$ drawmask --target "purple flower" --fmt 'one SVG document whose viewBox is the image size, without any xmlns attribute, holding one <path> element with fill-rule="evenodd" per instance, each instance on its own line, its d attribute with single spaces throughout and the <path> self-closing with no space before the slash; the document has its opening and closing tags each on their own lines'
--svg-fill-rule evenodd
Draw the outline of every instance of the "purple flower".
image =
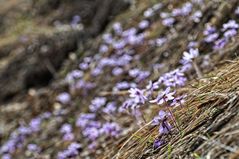
<svg viewBox="0 0 239 159">
<path fill-rule="evenodd" d="M 61 133 L 64 134 L 71 133 L 72 131 L 72 126 L 70 124 L 66 123 L 67 124 L 63 124 L 60 130 Z"/>
<path fill-rule="evenodd" d="M 117 123 L 113 122 L 109 123 L 111 122 L 108 122 L 104 124 L 103 125 L 101 129 L 101 132 L 106 135 L 112 137 L 118 137 L 120 133 L 121 129 L 119 125 Z"/>
<path fill-rule="evenodd" d="M 189 14 L 192 10 L 193 5 L 191 4 L 193 3 L 188 2 L 186 3 L 185 3 L 181 9 L 182 9 L 182 12 L 184 16 L 190 15 Z"/>
<path fill-rule="evenodd" d="M 144 29 L 149 27 L 149 21 L 148 20 L 144 20 L 139 23 L 139 27 L 140 29 Z"/>
<path fill-rule="evenodd" d="M 159 38 L 155 40 L 157 46 L 159 47 L 166 43 L 167 42 L 167 38 L 161 37 L 163 38 Z"/>
<path fill-rule="evenodd" d="M 224 36 L 225 38 L 229 38 L 233 37 L 237 34 L 237 30 L 234 29 L 231 29 L 227 30 L 225 33 L 224 31 Z"/>
<path fill-rule="evenodd" d="M 146 89 L 150 91 L 157 90 L 159 87 L 159 83 L 157 82 L 152 82 L 150 79 L 148 86 L 147 84 Z"/>
<path fill-rule="evenodd" d="M 36 132 L 40 130 L 40 126 L 42 121 L 41 118 L 37 117 L 37 118 L 32 119 L 29 124 L 30 127 L 33 132 Z"/>
<path fill-rule="evenodd" d="M 159 125 L 159 133 L 162 134 L 166 134 L 170 132 L 172 128 L 172 127 L 168 121 L 166 120 L 170 117 L 170 113 L 167 113 L 162 110 L 160 110 L 158 114 L 158 116 L 154 117 L 152 124 L 153 125 Z"/>
<path fill-rule="evenodd" d="M 162 147 L 165 143 L 164 141 L 158 139 L 154 141 L 153 146 L 154 149 L 158 149 Z"/>
<path fill-rule="evenodd" d="M 154 14 L 154 10 L 151 8 L 147 9 L 144 13 L 144 17 L 147 17 L 145 18 L 150 17 Z"/>
<path fill-rule="evenodd" d="M 75 81 L 75 80 L 80 78 L 83 77 L 84 73 L 82 71 L 78 70 L 73 70 L 72 72 L 68 73 L 65 79 L 68 83 L 71 83 Z"/>
<path fill-rule="evenodd" d="M 170 18 L 166 18 L 162 20 L 162 24 L 165 26 L 170 27 L 172 27 L 175 22 L 175 19 L 171 17 Z"/>
<path fill-rule="evenodd" d="M 67 149 L 63 151 L 58 153 L 57 158 L 58 159 L 66 159 L 74 157 L 78 155 L 79 154 L 79 150 L 82 148 L 81 144 L 74 142 L 70 144 Z"/>
<path fill-rule="evenodd" d="M 137 88 L 131 88 L 128 92 L 131 94 L 129 96 L 133 99 L 136 104 L 144 104 L 147 99 L 145 95 L 144 94 L 144 90 L 141 90 Z"/>
<path fill-rule="evenodd" d="M 117 67 L 112 70 L 112 74 L 115 76 L 119 76 L 120 75 L 123 73 L 123 69 L 119 67 Z"/>
<path fill-rule="evenodd" d="M 74 139 L 74 134 L 72 133 L 67 133 L 63 135 L 63 140 L 66 141 L 73 141 Z"/>
<path fill-rule="evenodd" d="M 96 117 L 96 115 L 92 113 L 86 113 L 88 114 L 85 113 L 83 114 L 81 114 L 78 118 L 76 122 L 76 126 L 79 127 L 84 128 L 89 125 L 89 123 L 95 119 Z"/>
<path fill-rule="evenodd" d="M 113 24 L 113 29 L 115 33 L 119 35 L 120 34 L 121 34 L 123 30 L 121 24 L 118 22 L 117 22 Z"/>
<path fill-rule="evenodd" d="M 71 101 L 71 97 L 69 93 L 65 92 L 64 92 L 60 94 L 56 97 L 56 100 L 63 104 L 67 104 Z"/>
<path fill-rule="evenodd" d="M 195 58 L 199 56 L 199 52 L 198 49 L 194 49 L 192 48 L 188 51 L 190 52 L 186 52 L 186 50 L 183 54 L 183 59 L 185 63 L 189 63 L 193 61 Z"/>
<path fill-rule="evenodd" d="M 170 87 L 167 87 L 165 91 L 159 93 L 156 99 L 150 101 L 150 103 L 157 103 L 159 105 L 163 104 L 163 103 L 174 99 L 173 94 L 174 96 L 175 92 L 170 92 Z"/>
<path fill-rule="evenodd" d="M 239 25 L 237 24 L 235 20 L 229 20 L 227 23 L 223 24 L 223 28 L 222 31 L 225 31 L 229 29 L 238 29 L 239 27 Z"/>
<path fill-rule="evenodd" d="M 203 39 L 208 43 L 214 42 L 219 36 L 219 34 L 217 33 L 213 33 L 211 34 L 210 34 L 206 37 Z"/>
<path fill-rule="evenodd" d="M 103 106 L 106 104 L 106 98 L 104 97 L 97 97 L 95 98 L 91 101 L 91 105 L 89 107 L 92 112 L 96 112 L 97 111 Z"/>
<path fill-rule="evenodd" d="M 200 21 L 201 16 L 202 18 L 202 12 L 199 10 L 195 12 L 191 17 L 191 18 L 195 23 L 199 23 Z"/>
<path fill-rule="evenodd" d="M 239 6 L 238 6 L 235 11 L 235 13 L 238 17 L 239 13 Z"/>
<path fill-rule="evenodd" d="M 101 130 L 95 127 L 87 127 L 82 131 L 84 132 L 82 132 L 84 136 L 88 138 L 89 140 L 93 141 L 97 139 L 101 134 L 100 135 L 101 132 L 99 131 Z"/>
<path fill-rule="evenodd" d="M 209 24 L 208 25 L 207 23 L 206 28 L 203 32 L 204 35 L 206 36 L 212 34 L 216 32 L 216 28 L 212 26 Z"/>
<path fill-rule="evenodd" d="M 175 106 L 175 107 L 183 105 L 185 102 L 186 95 L 182 95 L 184 96 L 181 96 L 174 98 L 173 103 L 172 101 L 171 106 Z"/>
<path fill-rule="evenodd" d="M 227 44 L 228 40 L 225 38 L 220 38 L 222 39 L 217 39 L 219 40 L 215 41 L 214 47 L 213 45 L 213 49 L 217 50 L 221 49 Z"/>
<path fill-rule="evenodd" d="M 116 112 L 117 106 L 116 108 L 116 103 L 114 102 L 110 102 L 106 105 L 105 109 L 104 107 L 102 111 L 107 114 L 112 114 Z"/>
<path fill-rule="evenodd" d="M 120 110 L 120 112 L 124 112 L 130 108 L 132 108 L 136 107 L 136 104 L 133 99 L 128 99 L 125 101 L 124 102 L 120 108 L 119 112 Z"/>
<path fill-rule="evenodd" d="M 12 159 L 11 155 L 9 154 L 4 154 L 2 157 L 2 159 Z"/>
<path fill-rule="evenodd" d="M 40 147 L 39 147 L 35 144 L 28 144 L 27 147 L 28 151 L 33 152 L 39 152 L 40 151 Z"/>
</svg>

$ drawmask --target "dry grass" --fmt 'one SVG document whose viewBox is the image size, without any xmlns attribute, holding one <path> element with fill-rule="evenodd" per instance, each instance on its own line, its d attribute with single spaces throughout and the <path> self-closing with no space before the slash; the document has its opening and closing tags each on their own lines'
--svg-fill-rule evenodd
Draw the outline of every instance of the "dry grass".
<svg viewBox="0 0 239 159">
<path fill-rule="evenodd" d="M 213 76 L 192 82 L 191 86 L 182 89 L 188 90 L 188 97 L 183 109 L 178 107 L 174 109 L 174 112 L 177 117 L 180 124 L 181 133 L 175 129 L 173 131 L 169 136 L 158 136 L 158 129 L 155 127 L 151 127 L 149 123 L 146 124 L 134 133 L 129 135 L 119 145 L 112 148 L 111 152 L 105 152 L 111 157 L 114 153 L 114 158 L 120 159 L 127 158 L 145 158 L 149 157 L 158 158 L 196 158 L 201 156 L 215 158 L 219 156 L 229 157 L 233 158 L 238 157 L 238 141 L 236 140 L 239 136 L 238 130 L 239 126 L 238 120 L 239 92 L 239 61 L 230 61 L 230 63 L 222 67 L 219 71 L 215 72 Z M 152 145 L 155 138 L 161 138 L 168 142 L 164 147 L 159 150 L 153 150 Z"/>
</svg>

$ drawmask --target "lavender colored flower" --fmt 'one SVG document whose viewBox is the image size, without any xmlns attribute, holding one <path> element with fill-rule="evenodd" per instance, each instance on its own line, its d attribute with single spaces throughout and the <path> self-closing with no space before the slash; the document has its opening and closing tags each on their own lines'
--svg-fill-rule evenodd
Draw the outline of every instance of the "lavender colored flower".
<svg viewBox="0 0 239 159">
<path fill-rule="evenodd" d="M 149 27 L 149 21 L 148 20 L 144 20 L 140 22 L 138 26 L 139 26 L 140 29 L 144 29 Z"/>
<path fill-rule="evenodd" d="M 113 29 L 115 33 L 119 35 L 120 34 L 121 34 L 123 30 L 121 24 L 118 22 L 117 22 L 113 24 Z"/>
<path fill-rule="evenodd" d="M 162 134 L 167 134 L 171 131 L 172 127 L 168 121 L 166 120 L 170 117 L 170 113 L 167 113 L 162 110 L 160 110 L 158 114 L 158 116 L 154 117 L 152 124 L 153 125 L 159 125 L 159 133 Z"/>
<path fill-rule="evenodd" d="M 202 16 L 202 12 L 199 10 L 195 12 L 191 17 L 191 18 L 195 23 L 199 23 Z"/>
<path fill-rule="evenodd" d="M 97 139 L 99 137 L 100 137 L 101 134 L 100 129 L 93 127 L 87 127 L 82 131 L 84 132 L 82 132 L 84 136 L 88 138 L 89 140 L 93 141 Z"/>
<path fill-rule="evenodd" d="M 38 117 L 33 119 L 32 119 L 29 124 L 30 127 L 33 132 L 36 132 L 40 130 L 40 126 L 42 121 L 42 119 Z"/>
<path fill-rule="evenodd" d="M 153 16 L 154 12 L 155 11 L 151 8 L 147 9 L 144 13 L 144 17 L 148 18 L 149 17 Z"/>
<path fill-rule="evenodd" d="M 180 86 L 184 86 L 187 80 L 187 79 L 184 74 L 182 69 L 176 69 L 172 71 L 171 71 L 167 73 L 166 73 L 159 78 L 158 83 L 162 83 L 163 84 L 167 87 L 173 87 Z M 186 64 L 183 65 L 185 66 L 188 64 L 184 65 Z"/>
<path fill-rule="evenodd" d="M 163 25 L 168 27 L 172 27 L 175 22 L 175 19 L 171 17 L 167 18 L 166 18 L 162 20 L 162 23 Z"/>
<path fill-rule="evenodd" d="M 2 159 L 12 159 L 12 156 L 9 154 L 4 154 L 2 157 Z"/>
<path fill-rule="evenodd" d="M 106 45 L 101 45 L 99 49 L 99 52 L 104 53 L 108 51 L 109 49 L 110 48 Z"/>
<path fill-rule="evenodd" d="M 82 114 L 77 118 L 76 125 L 78 127 L 84 128 L 89 125 L 89 123 L 95 119 L 96 117 L 96 115 L 92 113 L 87 113 L 85 114 L 86 113 Z"/>
<path fill-rule="evenodd" d="M 186 52 L 186 50 L 183 54 L 183 59 L 185 63 L 189 63 L 193 61 L 195 58 L 199 56 L 199 52 L 198 49 L 192 49 L 192 48 L 188 51 L 190 52 Z"/>
<path fill-rule="evenodd" d="M 223 24 L 223 28 L 222 31 L 225 31 L 229 29 L 238 29 L 239 27 L 239 25 L 237 24 L 235 20 L 229 20 L 227 23 Z"/>
<path fill-rule="evenodd" d="M 207 23 L 206 28 L 203 32 L 204 35 L 206 36 L 212 34 L 216 32 L 216 28 L 212 26 L 209 24 L 208 25 Z"/>
<path fill-rule="evenodd" d="M 182 95 L 184 96 L 181 96 L 174 98 L 173 103 L 172 101 L 171 106 L 176 106 L 174 107 L 181 106 L 185 103 L 185 101 L 186 95 Z"/>
<path fill-rule="evenodd" d="M 106 98 L 104 97 L 97 97 L 95 98 L 91 101 L 91 105 L 89 107 L 92 112 L 96 112 L 97 111 L 103 106 L 106 104 Z"/>
<path fill-rule="evenodd" d="M 105 109 L 104 107 L 102 111 L 107 114 L 112 114 L 116 112 L 117 106 L 116 108 L 116 103 L 114 102 L 110 102 L 106 105 Z"/>
<path fill-rule="evenodd" d="M 112 73 L 114 76 L 118 76 L 122 74 L 123 73 L 123 69 L 119 67 L 115 67 L 112 71 Z"/>
<path fill-rule="evenodd" d="M 113 122 L 109 123 L 111 122 L 108 122 L 104 124 L 103 125 L 101 129 L 101 132 L 106 135 L 112 137 L 118 137 L 120 135 L 121 129 L 119 125 L 117 123 Z"/>
<path fill-rule="evenodd" d="M 162 147 L 164 144 L 165 143 L 161 140 L 158 139 L 154 141 L 153 146 L 154 149 L 158 149 Z"/>
<path fill-rule="evenodd" d="M 159 38 L 155 40 L 156 44 L 158 47 L 161 46 L 167 42 L 167 38 L 163 37 L 161 38 Z"/>
<path fill-rule="evenodd" d="M 150 103 L 157 103 L 159 105 L 164 104 L 162 103 L 166 102 L 170 101 L 174 99 L 173 94 L 174 96 L 175 92 L 170 92 L 170 87 L 167 87 L 165 91 L 159 93 L 156 99 L 150 101 Z"/>
<path fill-rule="evenodd" d="M 96 76 L 100 75 L 102 72 L 102 68 L 98 67 L 97 67 L 93 69 L 91 73 L 91 75 Z"/>
<path fill-rule="evenodd" d="M 72 133 L 67 133 L 63 135 L 63 140 L 66 141 L 73 141 L 74 139 L 74 134 Z"/>
<path fill-rule="evenodd" d="M 58 153 L 57 158 L 58 159 L 66 159 L 70 158 L 75 157 L 79 154 L 79 150 L 82 148 L 81 144 L 74 142 L 70 144 L 67 149 L 63 151 Z"/>
<path fill-rule="evenodd" d="M 130 99 L 125 100 L 121 106 L 119 110 L 119 112 L 123 113 L 128 112 L 128 109 L 131 108 L 133 109 L 136 108 L 136 104 L 137 105 L 134 101 L 134 100 L 130 98 Z"/>
<path fill-rule="evenodd" d="M 56 100 L 63 104 L 67 104 L 70 103 L 71 99 L 71 97 L 69 93 L 65 92 L 64 92 L 60 94 L 56 97 Z"/>
<path fill-rule="evenodd" d="M 84 73 L 82 71 L 78 70 L 74 70 L 69 73 L 67 75 L 65 79 L 68 83 L 71 83 L 75 81 L 75 80 L 80 78 L 83 77 Z"/>
<path fill-rule="evenodd" d="M 71 23 L 72 26 L 75 27 L 76 27 L 77 23 L 78 25 L 81 20 L 81 17 L 78 15 L 74 15 L 76 16 L 73 16 Z"/>
<path fill-rule="evenodd" d="M 110 44 L 112 44 L 113 40 L 113 38 L 111 34 L 107 33 L 108 34 L 104 34 L 103 37 L 102 37 L 105 42 L 105 43 Z"/>
<path fill-rule="evenodd" d="M 237 30 L 233 29 L 230 29 L 224 32 L 224 36 L 225 38 L 229 38 L 233 37 L 237 34 Z"/>
<path fill-rule="evenodd" d="M 203 39 L 208 43 L 214 42 L 219 36 L 219 34 L 217 33 L 212 33 L 214 34 L 210 34 Z"/>
<path fill-rule="evenodd" d="M 66 123 L 67 124 L 63 124 L 60 130 L 61 133 L 64 134 L 71 133 L 72 131 L 72 126 L 70 124 Z"/>
<path fill-rule="evenodd" d="M 28 135 L 32 133 L 32 132 L 31 128 L 23 126 L 21 126 L 17 129 L 18 131 L 21 135 Z"/>
<path fill-rule="evenodd" d="M 186 16 L 190 14 L 192 10 L 193 5 L 191 4 L 193 3 L 188 2 L 186 3 L 185 3 L 181 9 L 182 9 L 182 12 L 184 16 Z"/>
<path fill-rule="evenodd" d="M 235 13 L 238 17 L 239 13 L 239 6 L 238 6 L 235 11 Z"/>
<path fill-rule="evenodd" d="M 190 41 L 187 47 L 190 49 L 191 48 L 196 48 L 198 46 L 198 42 L 194 41 Z"/>
<path fill-rule="evenodd" d="M 228 40 L 225 38 L 220 38 L 222 39 L 217 39 L 219 40 L 215 41 L 214 47 L 213 45 L 213 49 L 217 50 L 221 49 L 227 44 Z"/>
<path fill-rule="evenodd" d="M 131 88 L 128 92 L 131 94 L 129 95 L 133 100 L 134 98 L 134 102 L 137 104 L 144 104 L 145 103 L 147 99 L 145 95 L 144 94 L 144 90 L 141 90 L 137 88 Z"/>
<path fill-rule="evenodd" d="M 157 82 L 153 82 L 150 80 L 148 85 L 146 86 L 146 90 L 153 91 L 153 90 L 157 90 L 159 87 L 159 83 Z"/>
<path fill-rule="evenodd" d="M 40 147 L 39 147 L 35 144 L 28 144 L 27 147 L 28 151 L 33 152 L 39 152 L 40 151 Z"/>
</svg>

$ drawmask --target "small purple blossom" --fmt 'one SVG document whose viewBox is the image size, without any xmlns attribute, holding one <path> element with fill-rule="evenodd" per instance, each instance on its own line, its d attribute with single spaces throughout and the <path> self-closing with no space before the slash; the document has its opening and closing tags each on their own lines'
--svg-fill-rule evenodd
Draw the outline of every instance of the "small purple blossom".
<svg viewBox="0 0 239 159">
<path fill-rule="evenodd" d="M 156 99 L 150 101 L 150 103 L 157 103 L 159 105 L 164 104 L 162 103 L 166 102 L 170 101 L 174 99 L 173 94 L 174 96 L 175 92 L 170 92 L 170 87 L 167 87 L 165 91 L 159 93 Z"/>
<path fill-rule="evenodd" d="M 189 63 L 193 61 L 195 58 L 199 56 L 199 52 L 198 49 L 194 49 L 192 48 L 188 51 L 190 52 L 186 52 L 186 50 L 183 54 L 183 59 L 185 63 Z"/>
<path fill-rule="evenodd" d="M 147 98 L 144 94 L 144 90 L 141 90 L 137 88 L 131 88 L 128 92 L 131 94 L 129 95 L 133 100 L 134 98 L 134 102 L 137 104 L 144 104 L 146 102 Z"/>
<path fill-rule="evenodd" d="M 223 24 L 223 28 L 222 31 L 225 31 L 229 29 L 238 29 L 239 28 L 239 24 L 237 24 L 235 20 L 229 20 L 227 23 Z"/>
<path fill-rule="evenodd" d="M 74 139 L 74 134 L 72 133 L 67 133 L 63 135 L 63 140 L 66 141 L 73 141 Z"/>
<path fill-rule="evenodd" d="M 40 147 L 39 147 L 35 144 L 28 144 L 27 147 L 28 151 L 33 152 L 39 152 L 40 151 Z"/>
<path fill-rule="evenodd" d="M 139 27 L 140 29 L 144 29 L 149 27 L 149 21 L 148 20 L 144 20 L 139 23 Z"/>
<path fill-rule="evenodd" d="M 157 125 L 161 126 L 159 128 L 159 133 L 162 134 L 167 134 L 171 131 L 172 127 L 170 124 L 167 120 L 171 115 L 169 114 L 171 113 L 166 113 L 165 111 L 161 110 L 160 110 L 158 114 L 158 116 L 154 117 L 152 124 L 153 125 Z"/>
<path fill-rule="evenodd" d="M 64 134 L 71 133 L 72 131 L 72 126 L 70 124 L 66 123 L 67 124 L 63 124 L 60 130 L 61 133 Z"/>
<path fill-rule="evenodd" d="M 108 122 L 104 124 L 103 125 L 101 129 L 101 132 L 106 135 L 112 137 L 118 137 L 120 135 L 121 129 L 119 125 L 117 123 L 113 122 L 109 123 L 111 122 Z"/>
<path fill-rule="evenodd" d="M 228 40 L 225 38 L 220 38 L 222 39 L 217 39 L 219 40 L 215 41 L 214 47 L 213 45 L 213 49 L 217 50 L 221 49 L 227 44 Z"/>
<path fill-rule="evenodd" d="M 160 148 L 165 144 L 164 141 L 157 139 L 156 139 L 153 144 L 153 148 L 155 149 L 159 149 Z"/>
<path fill-rule="evenodd" d="M 66 92 L 64 92 L 60 94 L 56 97 L 56 100 L 63 104 L 68 104 L 70 102 L 71 98 L 70 94 Z"/>
<path fill-rule="evenodd" d="M 162 20 L 162 23 L 163 25 L 168 27 L 172 27 L 175 22 L 175 19 L 171 17 L 167 18 L 166 18 Z"/>
<path fill-rule="evenodd" d="M 96 112 L 97 111 L 103 106 L 106 104 L 106 98 L 104 97 L 97 97 L 95 98 L 91 101 L 91 105 L 89 107 L 92 112 Z"/>
</svg>

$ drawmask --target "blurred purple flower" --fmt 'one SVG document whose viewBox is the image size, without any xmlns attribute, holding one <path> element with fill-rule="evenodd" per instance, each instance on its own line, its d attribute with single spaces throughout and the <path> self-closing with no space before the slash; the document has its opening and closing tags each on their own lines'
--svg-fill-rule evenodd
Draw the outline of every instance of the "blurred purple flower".
<svg viewBox="0 0 239 159">
<path fill-rule="evenodd" d="M 69 93 L 65 92 L 64 92 L 60 94 L 56 97 L 56 100 L 63 104 L 67 104 L 70 103 L 71 99 L 71 97 Z"/>
<path fill-rule="evenodd" d="M 64 134 L 71 133 L 72 131 L 72 126 L 70 124 L 66 123 L 67 124 L 63 124 L 60 130 L 61 133 Z"/>
<path fill-rule="evenodd" d="M 106 98 L 104 97 L 98 97 L 94 98 L 91 102 L 91 103 L 89 107 L 92 112 L 95 112 L 99 110 L 100 108 L 106 104 Z"/>
<path fill-rule="evenodd" d="M 147 20 L 143 20 L 138 24 L 140 25 L 138 25 L 140 29 L 144 29 L 149 27 L 149 21 Z"/>
<path fill-rule="evenodd" d="M 144 94 L 144 90 L 141 90 L 137 88 L 131 88 L 128 92 L 131 94 L 129 96 L 133 99 L 136 104 L 144 104 L 146 102 L 147 98 Z"/>
<path fill-rule="evenodd" d="M 198 49 L 194 49 L 192 48 L 188 51 L 190 52 L 186 52 L 186 50 L 183 54 L 183 59 L 185 63 L 189 63 L 193 61 L 195 58 L 199 56 L 199 52 Z"/>
<path fill-rule="evenodd" d="M 166 120 L 170 117 L 170 113 L 167 113 L 162 110 L 160 110 L 158 114 L 158 116 L 154 117 L 152 124 L 153 125 L 159 125 L 159 133 L 162 134 L 167 134 L 171 131 L 172 127 L 168 121 Z"/>
<path fill-rule="evenodd" d="M 165 102 L 170 101 L 174 99 L 173 94 L 174 96 L 175 92 L 170 92 L 170 87 L 167 87 L 165 91 L 159 93 L 156 99 L 150 101 L 150 103 L 157 103 L 159 105 L 163 104 Z"/>
</svg>

